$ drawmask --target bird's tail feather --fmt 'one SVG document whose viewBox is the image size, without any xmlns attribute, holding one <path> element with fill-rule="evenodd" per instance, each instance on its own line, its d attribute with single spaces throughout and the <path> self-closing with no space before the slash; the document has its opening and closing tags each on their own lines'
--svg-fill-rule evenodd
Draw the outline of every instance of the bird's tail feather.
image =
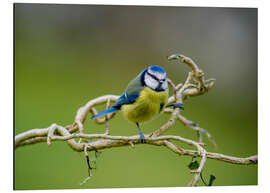
<svg viewBox="0 0 270 193">
<path fill-rule="evenodd" d="M 92 120 L 101 116 L 114 112 L 119 110 L 119 108 L 117 107 L 112 107 L 109 109 L 105 110 L 101 112 L 96 115 L 92 116 L 91 119 Z"/>
</svg>

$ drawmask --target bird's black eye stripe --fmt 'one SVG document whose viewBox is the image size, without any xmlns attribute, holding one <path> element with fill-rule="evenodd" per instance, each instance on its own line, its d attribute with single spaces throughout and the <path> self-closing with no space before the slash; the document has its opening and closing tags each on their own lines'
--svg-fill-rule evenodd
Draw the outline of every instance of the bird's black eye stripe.
<svg viewBox="0 0 270 193">
<path fill-rule="evenodd" d="M 160 80 L 155 76 L 147 71 L 146 73 L 154 79 L 158 81 Z"/>
</svg>

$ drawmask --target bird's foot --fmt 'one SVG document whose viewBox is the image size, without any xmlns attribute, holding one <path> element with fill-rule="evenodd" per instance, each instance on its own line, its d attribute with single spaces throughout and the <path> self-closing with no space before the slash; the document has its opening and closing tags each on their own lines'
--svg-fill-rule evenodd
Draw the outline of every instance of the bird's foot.
<svg viewBox="0 0 270 193">
<path fill-rule="evenodd" d="M 146 141 L 145 142 L 145 138 L 143 134 L 144 133 L 139 133 L 140 137 L 140 143 L 145 143 Z"/>
<path fill-rule="evenodd" d="M 179 108 L 183 110 L 184 110 L 184 104 L 180 103 L 173 103 L 168 105 L 165 107 L 170 107 L 171 106 L 175 108 Z"/>
</svg>

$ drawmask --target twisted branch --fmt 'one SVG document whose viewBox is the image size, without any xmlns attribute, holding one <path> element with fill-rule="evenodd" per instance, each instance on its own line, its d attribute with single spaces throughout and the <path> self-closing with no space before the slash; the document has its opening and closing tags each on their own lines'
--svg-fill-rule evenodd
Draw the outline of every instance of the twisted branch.
<svg viewBox="0 0 270 193">
<path fill-rule="evenodd" d="M 15 148 L 21 147 L 27 145 L 43 142 L 47 142 L 48 145 L 51 145 L 53 141 L 66 141 L 72 150 L 80 152 L 83 151 L 88 155 L 87 151 L 97 150 L 123 146 L 130 146 L 134 148 L 136 144 L 140 144 L 140 138 L 138 135 L 130 136 L 115 136 L 109 135 L 109 128 L 108 121 L 114 117 L 115 113 L 111 113 L 102 118 L 95 119 L 96 124 L 105 124 L 105 130 L 104 134 L 85 134 L 83 125 L 89 113 L 95 116 L 98 112 L 95 107 L 95 106 L 107 103 L 106 104 L 106 110 L 110 107 L 111 103 L 116 101 L 119 96 L 115 95 L 105 95 L 91 100 L 77 111 L 73 125 L 63 126 L 53 124 L 47 128 L 29 130 L 15 136 Z M 195 170 L 190 171 L 195 174 L 189 184 L 191 186 L 196 186 L 198 182 L 207 158 L 223 161 L 229 163 L 246 165 L 253 164 L 257 164 L 258 160 L 258 156 L 256 155 L 244 158 L 234 157 L 217 153 L 207 152 L 204 147 L 204 144 L 202 140 L 202 134 L 205 134 L 215 147 L 216 144 L 210 133 L 200 127 L 194 122 L 189 120 L 182 115 L 179 108 L 172 109 L 168 108 L 165 108 L 164 112 L 171 113 L 169 120 L 152 133 L 145 135 L 146 144 L 158 146 L 163 146 L 167 148 L 180 156 L 184 155 L 193 157 L 197 156 L 201 157 L 199 167 Z M 173 95 L 169 97 L 168 102 L 170 104 L 174 102 L 181 102 L 181 103 L 189 97 L 203 94 L 210 90 L 214 85 L 214 79 L 205 80 L 204 73 L 192 59 L 180 54 L 175 54 L 168 57 L 168 60 L 173 60 L 175 59 L 187 64 L 192 70 L 188 75 L 184 85 L 182 83 L 175 85 L 172 80 L 168 79 L 168 82 L 173 92 Z M 192 129 L 199 133 L 199 139 L 196 141 L 177 136 L 169 135 L 163 135 L 177 120 L 187 127 Z M 184 149 L 177 146 L 172 141 L 178 141 L 188 145 L 196 149 Z M 84 183 L 91 177 L 88 176 Z M 77 143 L 75 139 L 80 139 Z"/>
<path fill-rule="evenodd" d="M 52 124 L 50 127 L 41 129 L 33 129 L 26 132 L 20 134 L 15 137 L 15 148 L 20 147 L 26 145 L 44 142 L 51 144 L 52 141 L 67 141 L 67 142 L 73 150 L 80 152 L 84 151 L 85 146 L 87 146 L 87 150 L 90 151 L 96 149 L 103 149 L 110 148 L 118 146 L 129 146 L 131 141 L 135 145 L 140 144 L 138 135 L 130 136 L 112 136 L 104 134 L 79 134 L 81 133 L 68 134 L 68 130 L 60 125 Z M 180 155 L 195 156 L 197 151 L 193 150 L 186 150 L 178 147 L 167 140 L 178 141 L 194 146 L 194 141 L 177 136 L 170 135 L 157 137 L 151 137 L 145 134 L 146 144 L 160 146 L 165 146 L 174 152 Z M 226 162 L 228 163 L 244 165 L 257 164 L 258 159 L 257 156 L 252 156 L 245 158 L 241 158 L 229 156 L 217 153 L 206 152 L 206 157 L 208 158 Z M 73 139 L 77 139 L 75 138 L 98 139 L 100 140 L 97 140 L 86 143 L 78 143 Z M 54 135 L 52 131 L 61 133 L 64 135 Z M 21 142 L 22 137 L 25 139 Z M 43 136 L 41 137 L 33 137 L 35 136 Z M 197 143 L 202 146 L 203 144 Z M 49 135 L 49 140 L 47 139 Z"/>
</svg>

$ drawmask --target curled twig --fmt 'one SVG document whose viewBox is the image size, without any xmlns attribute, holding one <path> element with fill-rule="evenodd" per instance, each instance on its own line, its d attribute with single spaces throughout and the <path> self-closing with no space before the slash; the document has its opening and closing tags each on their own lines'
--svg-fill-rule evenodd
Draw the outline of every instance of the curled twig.
<svg viewBox="0 0 270 193">
<path fill-rule="evenodd" d="M 108 124 L 109 119 L 109 115 L 105 115 L 105 135 L 108 135 L 109 133 L 109 122 Z M 110 99 L 107 100 L 106 109 L 109 109 L 110 105 Z"/>
</svg>

